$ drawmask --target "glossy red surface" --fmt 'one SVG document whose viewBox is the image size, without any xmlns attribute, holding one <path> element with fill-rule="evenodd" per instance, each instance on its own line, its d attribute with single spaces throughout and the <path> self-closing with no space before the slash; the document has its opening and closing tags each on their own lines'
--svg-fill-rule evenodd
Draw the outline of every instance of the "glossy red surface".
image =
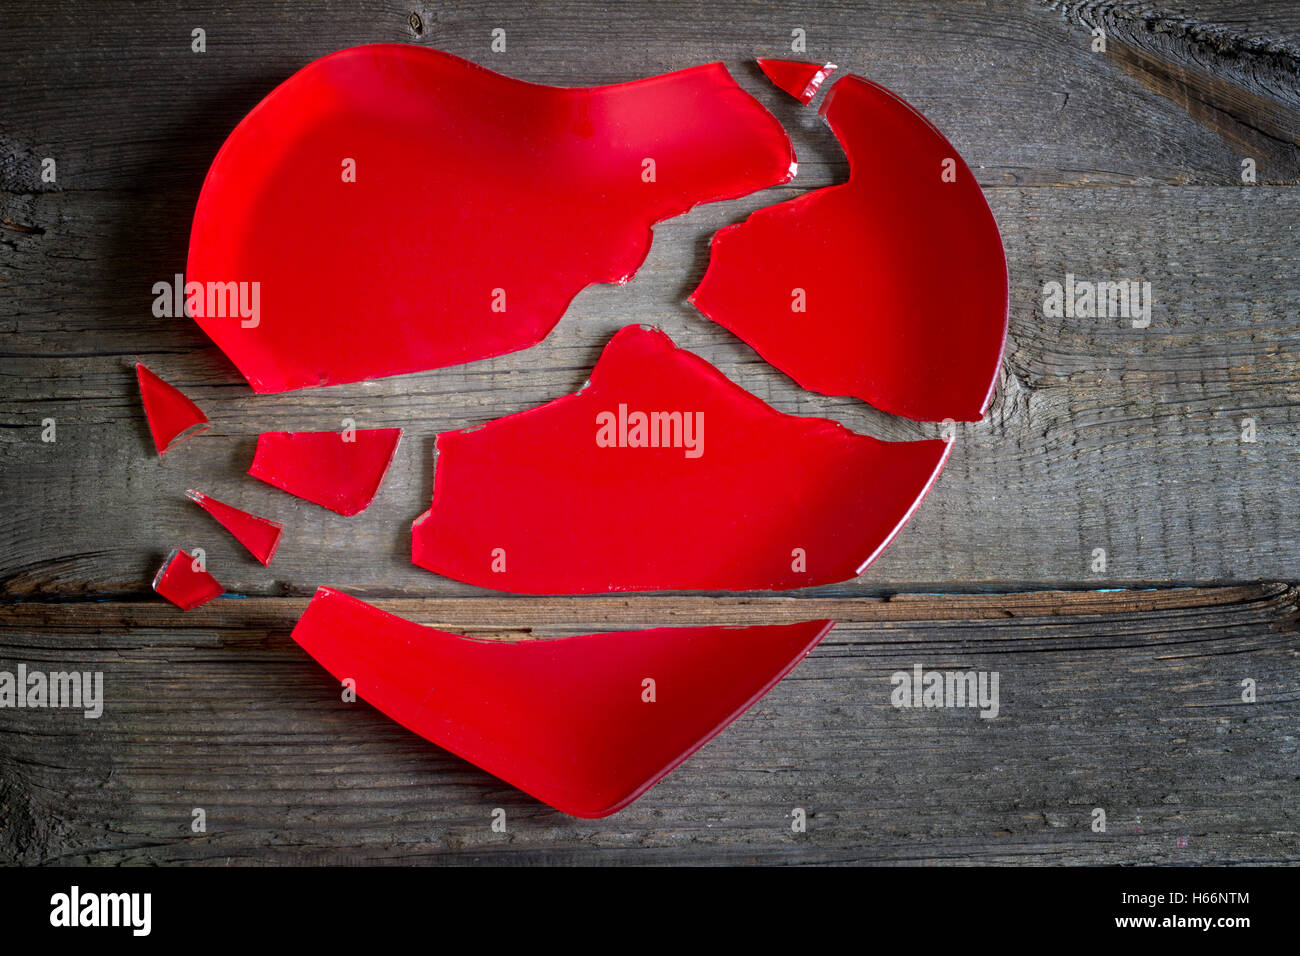
<svg viewBox="0 0 1300 956">
<path fill-rule="evenodd" d="M 1006 263 L 997 226 L 975 179 L 955 149 L 928 121 L 895 94 L 858 76 L 846 75 L 831 87 L 821 109 L 849 157 L 851 172 L 847 184 L 825 188 L 758 212 L 714 235 L 707 273 L 690 299 L 701 311 L 751 344 L 764 358 L 808 389 L 827 394 L 856 396 L 885 411 L 920 420 L 979 420 L 991 400 L 1006 336 L 1008 303 Z"/>
<path fill-rule="evenodd" d="M 269 565 L 278 547 L 283 531 L 283 524 L 261 517 L 226 504 L 199 491 L 190 488 L 186 493 L 189 498 L 206 511 L 225 528 L 263 565 Z"/>
<path fill-rule="evenodd" d="M 763 58 L 757 58 L 757 62 L 761 70 L 774 84 L 805 105 L 809 103 L 822 84 L 837 67 L 832 63 L 821 64 L 805 62 Z"/>
<path fill-rule="evenodd" d="M 157 452 L 161 456 L 175 444 L 210 427 L 208 420 L 198 406 L 175 387 L 166 382 L 141 363 L 136 363 L 138 385 L 150 430 Z"/>
<path fill-rule="evenodd" d="M 237 126 L 212 164 L 197 205 L 191 233 L 187 280 L 201 284 L 234 282 L 259 283 L 257 316 L 248 319 L 220 301 L 196 320 L 259 392 L 273 392 L 441 367 L 522 349 L 543 339 L 578 292 L 593 282 L 625 282 L 646 258 L 655 222 L 684 212 L 698 203 L 740 196 L 791 179 L 794 155 L 782 127 L 716 63 L 615 86 L 563 89 L 516 81 L 445 53 L 416 46 L 382 44 L 348 49 L 311 63 L 278 87 Z"/>
<path fill-rule="evenodd" d="M 833 421 L 780 414 L 656 330 L 630 325 L 613 336 L 582 391 L 476 428 L 439 435 L 432 506 L 413 526 L 413 562 L 465 582 L 517 593 L 558 593 L 674 589 L 785 589 L 842 581 L 860 574 L 902 526 L 937 476 L 951 447 L 946 441 L 886 442 L 851 432 Z M 636 446 L 650 435 L 633 415 L 653 412 L 680 413 L 681 428 L 654 429 L 661 447 Z"/>
<path fill-rule="evenodd" d="M 259 435 L 254 458 L 248 474 L 289 493 L 346 516 L 354 515 L 367 508 L 375 496 L 399 443 L 401 428 L 312 432 L 268 432 Z"/>
<path fill-rule="evenodd" d="M 672 628 L 594 634 L 550 640 L 484 641 L 432 629 L 387 613 L 332 589 L 321 587 L 294 629 L 292 638 L 339 680 L 353 679 L 358 696 L 407 728 L 565 813 L 580 817 L 602 817 L 625 807 L 756 702 L 816 645 L 832 626 L 828 620 L 777 626 Z"/>
<path fill-rule="evenodd" d="M 208 571 L 195 569 L 192 555 L 180 549 L 172 551 L 155 576 L 151 586 L 156 592 L 183 610 L 187 611 L 206 603 L 224 592 L 223 587 Z"/>
</svg>

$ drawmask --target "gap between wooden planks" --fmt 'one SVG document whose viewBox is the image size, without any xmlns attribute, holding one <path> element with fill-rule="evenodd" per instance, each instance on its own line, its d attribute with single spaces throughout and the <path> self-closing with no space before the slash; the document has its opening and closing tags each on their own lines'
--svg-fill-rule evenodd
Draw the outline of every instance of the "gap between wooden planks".
<svg viewBox="0 0 1300 956">
<path fill-rule="evenodd" d="M 1295 605 L 1300 587 L 1276 582 L 1209 587 L 1117 590 L 1037 591 L 990 594 L 904 593 L 880 597 L 652 596 L 373 598 L 369 602 L 396 615 L 434 627 L 475 632 L 486 629 L 501 637 L 558 636 L 567 628 L 626 629 L 663 626 L 718 625 L 751 625 L 828 618 L 839 623 L 980 621 L 1032 618 L 1112 616 L 1185 610 L 1204 611 L 1253 603 Z M 191 612 L 182 612 L 159 600 L 58 603 L 26 602 L 0 605 L 0 628 L 29 630 L 110 629 L 282 629 L 292 626 L 309 602 L 305 597 L 221 597 Z"/>
</svg>

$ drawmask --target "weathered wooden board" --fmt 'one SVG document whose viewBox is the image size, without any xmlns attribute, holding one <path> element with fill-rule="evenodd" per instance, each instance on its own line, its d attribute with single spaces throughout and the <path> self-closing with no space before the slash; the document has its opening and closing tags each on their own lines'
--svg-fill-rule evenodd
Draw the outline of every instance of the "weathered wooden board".
<svg viewBox="0 0 1300 956">
<path fill-rule="evenodd" d="M 713 611 L 721 622 L 760 612 L 776 621 L 834 612 L 846 621 L 767 697 L 632 807 L 600 822 L 568 819 L 424 742 L 361 703 L 343 704 L 337 684 L 286 637 L 303 602 L 289 599 L 225 599 L 184 617 L 151 603 L 0 607 L 0 665 L 103 670 L 106 705 L 97 721 L 64 710 L 7 712 L 0 775 L 0 858 L 28 863 L 239 862 L 804 862 L 1256 862 L 1294 860 L 1300 852 L 1294 797 L 1300 760 L 1295 737 L 1300 695 L 1296 674 L 1297 590 L 1267 585 L 1197 590 L 955 597 L 910 595 L 887 601 L 782 600 L 757 608 L 738 599 L 573 599 L 536 602 L 398 599 L 381 604 L 412 619 L 461 628 L 489 618 L 545 636 L 611 626 L 642 626 Z M 1000 673 L 1000 715 L 985 721 L 973 710 L 908 710 L 890 706 L 891 674 L 917 664 L 929 669 L 978 669 Z M 793 809 L 807 811 L 807 833 L 791 832 Z M 505 809 L 508 833 L 491 831 L 492 810 Z M 1256 680 L 1258 702 L 1241 702 L 1244 678 Z M 195 807 L 206 811 L 206 833 L 190 831 Z M 1094 807 L 1106 810 L 1106 832 L 1092 831 Z"/>
<path fill-rule="evenodd" d="M 240 593 L 306 593 L 323 579 L 373 593 L 469 593 L 408 566 L 406 528 L 428 503 L 433 434 L 527 407 L 578 387 L 611 331 L 632 320 L 655 323 L 784 411 L 827 415 L 889 439 L 925 433 L 854 402 L 808 395 L 682 302 L 705 266 L 711 232 L 797 187 L 707 208 L 661 226 L 652 256 L 632 286 L 588 289 L 543 346 L 498 360 L 359 386 L 254 399 L 230 366 L 190 323 L 151 316 L 151 285 L 183 269 L 189 215 L 203 170 L 225 131 L 279 77 L 329 47 L 370 39 L 419 39 L 540 81 L 607 81 L 721 55 L 733 60 L 779 48 L 798 9 L 723 4 L 667 18 L 630 5 L 607 10 L 580 3 L 536 17 L 507 8 L 439 6 L 435 12 L 368 4 L 309 20 L 303 10 L 234 10 L 208 23 L 208 52 L 189 53 L 190 14 L 167 9 L 141 23 L 110 17 L 89 36 L 59 30 L 75 9 L 55 4 L 5 31 L 12 77 L 0 268 L 2 486 L 8 519 L 0 529 L 0 588 L 16 597 L 139 593 L 158 557 L 179 540 L 210 547 L 229 588 Z M 939 489 L 885 558 L 860 581 L 833 592 L 868 593 L 895 586 L 1093 584 L 1092 550 L 1108 550 L 1108 584 L 1291 577 L 1300 518 L 1278 498 L 1296 467 L 1297 205 L 1293 191 L 1272 186 L 1135 190 L 996 188 L 1005 184 L 1236 182 L 1245 134 L 1224 124 L 1275 132 L 1258 156 L 1261 181 L 1289 181 L 1297 120 L 1295 84 L 1271 82 L 1290 54 L 1202 20 L 1160 17 L 1133 3 L 1051 11 L 1004 3 L 959 5 L 918 25 L 917 12 L 829 4 L 809 24 L 811 48 L 895 86 L 937 119 L 980 170 L 1005 235 L 1013 281 L 1013 319 L 1004 386 L 990 421 L 968 428 Z M 271 427 L 333 427 L 342 418 L 408 427 L 406 447 L 378 505 L 348 522 L 243 480 L 254 433 Z M 193 392 L 218 427 L 165 463 L 150 457 L 128 364 L 138 356 Z M 1080 277 L 1150 279 L 1157 303 L 1151 329 L 1105 320 L 1045 320 L 1039 306 L 1043 281 Z M 273 575 L 250 563 L 179 496 L 189 484 L 234 496 L 286 519 L 292 531 Z M 795 130 L 808 186 L 843 176 L 843 159 L 817 118 L 742 70 L 740 78 Z M 60 193 L 33 195 L 38 139 L 61 157 Z M 1243 95 L 1231 103 L 1198 86 L 1214 124 L 1187 97 L 1204 73 Z M 487 32 L 501 22 L 514 37 L 505 55 L 485 53 Z M 1108 54 L 1090 51 L 1088 23 L 1109 30 Z M 44 418 L 61 423 L 59 443 L 39 443 Z M 1033 101 L 1059 88 L 1061 104 L 1044 113 Z M 1258 442 L 1239 441 L 1244 417 L 1257 420 Z M 1167 66 L 1161 77 L 1135 76 L 1151 60 Z M 93 492 L 96 510 L 74 507 Z"/>
<path fill-rule="evenodd" d="M 1300 12 L 1293 3 L 859 3 L 524 4 L 367 2 L 272 6 L 240 1 L 196 12 L 161 3 L 85 13 L 84 5 L 54 0 L 37 5 L 0 4 L 0 666 L 103 669 L 109 697 L 101 720 L 48 711 L 0 711 L 0 862 L 78 862 L 1279 862 L 1300 860 L 1296 745 L 1299 517 L 1292 497 L 1300 464 Z M 640 596 L 536 600 L 496 596 L 411 567 L 408 524 L 429 504 L 434 435 L 529 407 L 579 387 L 611 333 L 629 321 L 655 324 L 784 412 L 830 416 L 858 430 L 898 440 L 936 433 L 848 401 L 807 394 L 683 301 L 704 270 L 711 233 L 759 207 L 845 177 L 845 159 L 819 119 L 768 85 L 748 60 L 786 54 L 794 27 L 807 30 L 809 53 L 893 87 L 937 122 L 973 166 L 1002 228 L 1012 280 L 1012 322 L 1000 393 L 986 422 L 961 428 L 948 471 L 890 550 L 857 581 L 791 596 Z M 374 40 L 424 43 L 538 83 L 604 84 L 718 59 L 790 129 L 801 163 L 796 183 L 661 224 L 649 259 L 631 285 L 587 289 L 542 346 L 497 360 L 355 386 L 258 397 L 193 325 L 151 316 L 152 284 L 183 270 L 190 215 L 207 165 L 230 128 L 276 83 L 324 52 Z M 545 637 L 600 629 L 833 618 L 843 623 L 787 681 L 636 805 L 604 822 L 571 821 L 423 742 L 362 704 L 343 705 L 332 680 L 286 637 L 308 594 L 327 582 L 424 622 L 482 636 Z M 408 429 L 397 461 L 371 510 L 345 520 L 244 476 L 259 430 L 338 427 L 342 418 Z M 889 674 L 913 666 L 1000 671 L 1001 715 L 891 708 Z M 214 429 L 159 461 L 150 446 L 130 367 L 142 358 L 207 410 Z M 1152 324 L 1043 316 L 1042 285 L 1065 277 L 1152 282 Z M 165 551 L 199 544 L 233 597 L 183 616 L 149 594 L 147 584 Z M 272 569 L 263 569 L 182 496 L 192 486 L 286 521 L 289 531 Z M 58 158 L 58 182 L 39 182 L 42 157 Z M 507 29 L 507 53 L 489 52 L 491 28 Z M 790 832 L 792 808 L 808 810 L 808 833 Z M 492 808 L 507 809 L 509 833 L 488 828 Z M 194 807 L 207 810 L 208 833 L 189 831 Z M 194 28 L 206 29 L 207 53 L 190 52 Z M 58 422 L 58 441 L 40 441 L 43 418 Z M 1094 807 L 1107 810 L 1107 832 L 1089 829 Z M 1245 158 L 1255 160 L 1258 185 L 1240 182 Z M 1257 682 L 1258 703 L 1241 702 L 1243 679 Z M 1093 27 L 1106 31 L 1106 52 L 1091 50 Z M 1107 549 L 1106 571 L 1092 571 L 1094 548 Z"/>
<path fill-rule="evenodd" d="M 0 487 L 8 507 L 0 531 L 0 586 L 15 597 L 141 593 L 162 555 L 178 544 L 207 548 L 217 577 L 238 594 L 306 593 L 325 582 L 373 594 L 475 594 L 409 564 L 409 524 L 430 503 L 434 435 L 539 404 L 579 388 L 610 334 L 628 322 L 652 322 L 784 412 L 831 416 L 856 429 L 900 440 L 936 431 L 874 413 L 862 403 L 807 394 L 681 300 L 705 264 L 707 236 L 736 215 L 732 209 L 704 209 L 658 228 L 655 248 L 638 278 L 626 287 L 602 286 L 585 291 L 543 345 L 499 359 L 386 381 L 257 397 L 188 320 L 155 319 L 148 309 L 165 243 L 184 241 L 186 223 L 172 222 L 169 238 L 116 240 L 132 201 L 118 194 L 83 192 L 22 199 L 24 221 L 46 230 L 16 236 L 7 272 L 23 293 L 0 320 L 7 324 L 4 392 L 0 397 Z M 1227 579 L 1291 579 L 1300 553 L 1300 512 L 1287 501 L 1300 465 L 1300 270 L 1300 192 L 1284 188 L 1018 189 L 989 190 L 1005 238 L 1013 280 L 1012 321 L 1002 389 L 986 422 L 960 428 L 957 449 L 934 491 L 889 551 L 860 578 L 831 592 L 868 593 L 890 588 L 1185 583 Z M 397 461 L 374 506 L 358 517 L 342 518 L 247 478 L 255 436 L 261 430 L 339 427 L 343 419 L 407 429 Z M 1149 329 L 1121 319 L 1049 319 L 1042 316 L 1042 284 L 1072 272 L 1082 277 L 1148 278 L 1155 300 Z M 214 429 L 160 459 L 152 452 L 130 364 L 136 356 L 191 395 L 216 423 Z M 264 570 L 182 495 L 193 486 L 283 520 L 289 529 L 276 562 Z M 57 443 L 41 442 L 43 419 L 59 422 Z M 1107 549 L 1107 572 L 1091 572 L 1094 548 Z M 1256 420 L 1256 442 L 1241 441 L 1245 417 Z"/>
<path fill-rule="evenodd" d="M 1295 109 L 1300 98 L 1284 25 L 1300 19 L 1278 3 L 1262 26 L 1284 38 L 1274 45 L 1238 28 L 1209 29 L 1204 20 L 1167 14 L 1144 18 L 1135 4 L 1069 5 L 1060 13 L 1023 0 L 953 3 L 755 3 L 733 0 L 673 4 L 574 2 L 533 6 L 509 2 L 417 4 L 384 0 L 299 7 L 241 2 L 198 11 L 160 3 L 138 13 L 104 12 L 87 24 L 83 6 L 67 0 L 49 0 L 39 10 L 5 17 L 0 83 L 8 98 L 4 131 L 10 154 L 0 186 L 17 192 L 32 189 L 40 156 L 59 155 L 65 171 L 58 188 L 156 189 L 172 183 L 197 188 L 208 163 L 227 132 L 272 86 L 309 61 L 339 48 L 366 42 L 418 42 L 461 55 L 523 79 L 569 85 L 618 82 L 719 58 L 731 64 L 738 79 L 797 130 L 817 129 L 816 147 L 801 156 L 804 178 L 824 176 L 826 162 L 840 163 L 838 152 L 813 115 L 768 85 L 749 61 L 756 55 L 790 56 L 791 29 L 805 29 L 809 58 L 825 58 L 886 84 L 914 103 L 946 131 L 986 182 L 1075 183 L 1236 183 L 1241 144 L 1251 145 L 1265 181 L 1294 182 L 1300 160 L 1295 123 L 1282 135 L 1252 126 L 1271 107 Z M 1160 92 L 1131 74 L 1130 59 L 1142 51 L 1179 70 L 1184 88 Z M 1216 78 L 1259 100 L 1238 97 L 1210 125 L 1188 112 Z M 1092 53 L 1088 23 L 1103 22 L 1113 41 L 1105 54 Z M 489 51 L 493 28 L 507 30 L 506 53 Z M 206 53 L 191 53 L 191 31 L 206 30 Z"/>
</svg>

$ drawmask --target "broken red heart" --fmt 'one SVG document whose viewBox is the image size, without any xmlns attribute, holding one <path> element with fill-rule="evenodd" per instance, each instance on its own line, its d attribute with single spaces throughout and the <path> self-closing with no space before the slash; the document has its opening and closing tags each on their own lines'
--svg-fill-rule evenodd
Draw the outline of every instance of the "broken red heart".
<svg viewBox="0 0 1300 956">
<path fill-rule="evenodd" d="M 618 86 L 563 89 L 519 82 L 434 50 L 385 43 L 343 51 L 310 64 L 271 93 L 232 133 L 211 166 L 193 219 L 187 279 L 174 296 L 260 393 L 325 385 L 452 365 L 525 348 L 545 338 L 576 293 L 592 282 L 625 282 L 646 258 L 653 224 L 701 202 L 740 196 L 791 179 L 795 157 L 783 129 L 715 63 Z M 952 442 L 879 442 L 826 420 L 782 415 L 652 329 L 627 327 L 612 339 L 583 390 L 533 410 L 439 437 L 433 504 L 413 527 L 414 562 L 464 581 L 521 593 L 579 593 L 610 590 L 799 588 L 857 576 L 907 521 L 941 470 Z M 970 171 L 943 135 L 896 95 L 851 75 L 834 85 L 822 109 L 850 159 L 850 181 L 763 210 L 715 235 L 708 271 L 690 301 L 808 389 L 859 398 L 912 419 L 979 419 L 991 398 L 1006 334 L 1007 274 L 997 226 Z M 410 623 L 323 588 L 293 631 L 301 646 L 391 717 L 568 813 L 597 817 L 626 805 L 759 697 L 822 637 L 829 621 L 778 627 L 661 629 L 512 644 L 477 642 Z M 398 429 L 359 433 L 350 449 L 338 433 L 264 433 L 250 474 L 346 515 L 370 503 L 396 448 Z M 203 414 L 141 366 L 141 386 L 160 453 Z M 221 585 L 174 552 L 154 586 L 184 608 L 212 598 Z M 195 499 L 267 562 L 278 541 L 278 525 L 200 495 Z M 760 59 L 765 75 L 806 104 L 835 66 Z M 648 677 L 673 693 L 649 704 L 636 691 Z"/>
<path fill-rule="evenodd" d="M 751 706 L 799 662 L 832 627 L 825 620 L 778 626 L 673 628 L 593 634 L 550 640 L 499 641 L 475 640 L 408 621 L 329 588 L 320 588 L 293 630 L 292 638 L 339 680 L 351 680 L 358 695 L 401 724 L 562 811 L 580 817 L 603 817 L 626 806 Z"/>
</svg>

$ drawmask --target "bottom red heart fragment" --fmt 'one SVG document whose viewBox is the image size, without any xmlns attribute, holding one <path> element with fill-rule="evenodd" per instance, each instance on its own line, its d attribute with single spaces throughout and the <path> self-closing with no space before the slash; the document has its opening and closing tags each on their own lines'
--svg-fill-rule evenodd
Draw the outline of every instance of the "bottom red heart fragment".
<svg viewBox="0 0 1300 956">
<path fill-rule="evenodd" d="M 833 626 L 826 619 L 774 626 L 663 628 L 522 641 L 479 640 L 434 629 L 403 619 L 329 588 L 320 588 L 293 631 L 293 639 L 339 680 L 354 680 L 357 695 L 414 732 L 567 814 L 588 819 L 606 816 L 628 805 L 751 706 L 801 661 Z"/>
</svg>

